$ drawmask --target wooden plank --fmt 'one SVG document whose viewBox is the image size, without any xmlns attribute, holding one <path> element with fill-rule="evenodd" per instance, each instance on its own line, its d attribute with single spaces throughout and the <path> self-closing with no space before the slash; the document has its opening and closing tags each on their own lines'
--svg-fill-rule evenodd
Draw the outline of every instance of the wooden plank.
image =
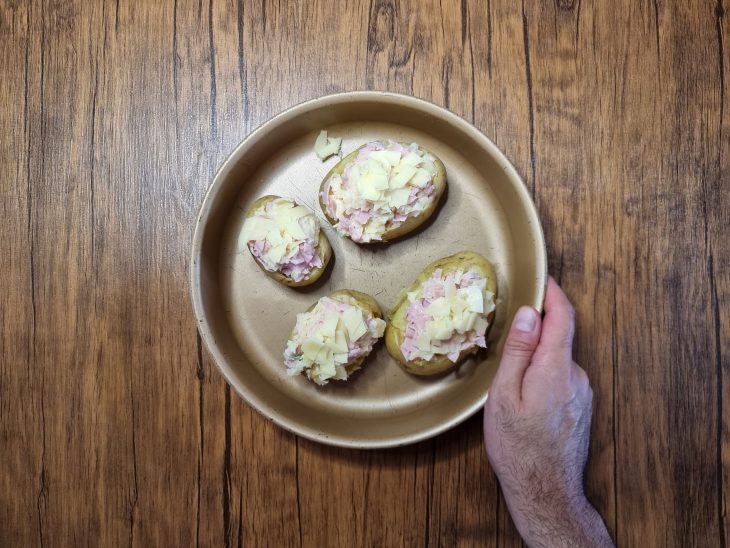
<svg viewBox="0 0 730 548">
<path fill-rule="evenodd" d="M 663 96 L 665 112 L 670 114 L 667 125 L 665 159 L 667 190 L 674 195 L 669 197 L 665 220 L 668 254 L 661 264 L 668 272 L 663 273 L 664 309 L 670 377 L 669 389 L 670 399 L 667 429 L 671 437 L 668 454 L 674 490 L 674 515 L 684 514 L 684 519 L 675 524 L 674 542 L 678 544 L 705 546 L 716 542 L 720 529 L 719 500 L 722 495 L 717 453 L 712 451 L 721 435 L 720 413 L 717 399 L 707 395 L 719 393 L 720 357 L 712 351 L 714 338 L 712 297 L 713 281 L 707 278 L 707 266 L 710 260 L 710 242 L 708 228 L 708 182 L 719 181 L 718 89 L 722 85 L 717 60 L 707 63 L 700 52 L 717 50 L 715 6 L 699 3 L 695 5 L 668 5 L 659 12 L 659 46 L 660 72 L 674 83 Z M 697 429 L 697 418 L 706 416 L 714 419 Z M 671 299 L 698 304 L 689 307 L 673 304 Z M 686 330 L 687 323 L 705 328 Z M 682 227 L 679 231 L 676 226 L 679 221 Z M 721 200 L 721 190 L 716 199 Z"/>
<path fill-rule="evenodd" d="M 706 176 L 704 190 L 704 203 L 707 208 L 708 275 L 710 288 L 710 303 L 712 311 L 712 326 L 706 326 L 713 331 L 712 348 L 717 374 L 716 412 L 717 432 L 715 451 L 717 462 L 717 484 L 718 542 L 723 546 L 730 546 L 730 513 L 728 509 L 730 498 L 730 386 L 730 243 L 727 237 L 730 220 L 730 194 L 728 190 L 730 178 L 730 92 L 728 88 L 730 60 L 730 18 L 727 5 L 718 1 L 714 8 L 716 60 L 715 67 L 717 74 L 715 80 L 716 85 L 710 91 L 710 116 L 717 115 L 712 134 L 717 134 L 716 160 L 717 166 Z"/>
<path fill-rule="evenodd" d="M 129 490 L 113 504 L 103 506 L 104 492 L 96 487 L 115 480 L 112 469 L 121 475 L 132 468 L 132 461 L 125 458 L 127 447 L 126 429 L 116 430 L 113 418 L 104 422 L 104 410 L 119 405 L 126 387 L 121 369 L 107 369 L 99 362 L 104 326 L 96 325 L 95 307 L 99 301 L 95 290 L 94 239 L 94 117 L 96 87 L 94 78 L 73 78 L 68 75 L 87 74 L 96 60 L 91 45 L 99 36 L 93 30 L 101 14 L 93 9 L 83 14 L 74 6 L 36 2 L 29 5 L 29 45 L 38 53 L 28 64 L 34 104 L 29 107 L 32 136 L 29 141 L 33 281 L 32 293 L 35 299 L 34 355 L 27 367 L 38 381 L 30 386 L 38 399 L 23 403 L 41 416 L 41 429 L 30 452 L 37 461 L 32 477 L 37 480 L 36 542 L 42 545 L 55 537 L 78 543 L 86 534 L 112 542 L 126 540 L 127 530 L 106 527 L 110 512 L 125 513 Z"/>
<path fill-rule="evenodd" d="M 34 366 L 36 308 L 33 222 L 32 217 L 31 158 L 30 139 L 37 139 L 38 127 L 35 113 L 38 103 L 37 82 L 38 44 L 29 38 L 33 31 L 29 6 L 0 5 L 0 34 L 3 38 L 3 46 L 0 50 L 0 68 L 4 77 L 0 79 L 0 105 L 12 105 L 12 108 L 0 108 L 0 127 L 6 128 L 0 143 L 0 229 L 0 257 L 0 344 L 0 458 L 6 469 L 0 476 L 0 489 L 5 493 L 14 495 L 0 497 L 0 532 L 5 544 L 28 545 L 38 542 L 40 534 L 40 516 L 45 477 L 40 474 L 42 454 L 39 447 L 44 425 L 40 394 L 41 378 Z"/>
<path fill-rule="evenodd" d="M 167 85 L 167 96 L 174 108 L 169 121 L 174 124 L 176 148 L 173 155 L 175 168 L 171 170 L 177 180 L 170 182 L 173 188 L 181 189 L 185 194 L 177 198 L 186 211 L 180 213 L 182 219 L 192 219 L 218 164 L 225 153 L 222 149 L 244 135 L 244 126 L 237 128 L 219 118 L 218 106 L 241 97 L 239 93 L 219 91 L 220 63 L 215 53 L 220 34 L 216 32 L 216 20 L 212 2 L 173 2 L 166 19 L 169 27 L 164 55 L 172 69 Z M 216 368 L 210 362 L 194 326 L 190 326 L 184 339 L 194 341 L 194 362 L 189 364 L 188 384 L 194 384 L 194 398 L 189 402 L 194 413 L 186 429 L 187 436 L 195 441 L 195 446 L 186 456 L 195 466 L 195 477 L 190 479 L 195 498 L 187 503 L 188 519 L 193 528 L 184 544 L 200 546 L 230 546 L 238 537 L 240 518 L 240 488 L 235 487 L 232 463 L 234 422 L 232 416 L 230 390 Z M 180 263 L 176 270 L 187 267 L 188 238 L 180 237 L 174 241 L 172 256 Z M 179 190 L 171 192 L 171 198 L 180 194 Z M 237 118 L 241 116 L 240 109 L 234 112 Z M 225 144 L 220 143 L 222 138 L 229 139 Z M 190 234 L 183 229 L 179 235 Z"/>
</svg>

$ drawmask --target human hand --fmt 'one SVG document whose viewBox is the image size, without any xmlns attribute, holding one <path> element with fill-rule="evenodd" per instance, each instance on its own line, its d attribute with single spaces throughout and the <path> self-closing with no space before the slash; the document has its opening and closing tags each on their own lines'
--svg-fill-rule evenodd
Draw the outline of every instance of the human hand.
<svg viewBox="0 0 730 548">
<path fill-rule="evenodd" d="M 535 309 L 524 306 L 517 311 L 506 341 L 500 365 L 489 392 L 484 414 L 484 438 L 488 459 L 498 478 L 515 525 L 529 546 L 614 546 L 600 516 L 584 496 L 583 475 L 588 454 L 592 405 L 592 393 L 586 373 L 572 360 L 572 346 L 574 331 L 574 310 L 567 298 L 554 280 L 549 278 L 545 303 L 544 321 Z"/>
</svg>

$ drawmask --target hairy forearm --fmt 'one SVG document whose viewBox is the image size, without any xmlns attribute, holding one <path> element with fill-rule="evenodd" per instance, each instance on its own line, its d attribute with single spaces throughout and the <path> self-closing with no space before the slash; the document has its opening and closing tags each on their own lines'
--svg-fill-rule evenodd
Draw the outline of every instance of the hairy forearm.
<svg viewBox="0 0 730 548">
<path fill-rule="evenodd" d="M 584 547 L 614 547 L 613 542 L 600 515 L 584 496 L 568 498 L 559 497 L 555 499 L 551 505 L 526 503 L 520 504 L 520 508 L 510 508 L 516 524 L 527 545 L 531 547 L 554 547 L 559 546 Z"/>
</svg>

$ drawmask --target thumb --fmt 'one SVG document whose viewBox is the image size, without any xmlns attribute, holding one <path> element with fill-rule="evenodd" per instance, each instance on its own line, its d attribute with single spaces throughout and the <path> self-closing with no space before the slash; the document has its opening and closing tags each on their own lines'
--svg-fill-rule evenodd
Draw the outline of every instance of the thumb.
<svg viewBox="0 0 730 548">
<path fill-rule="evenodd" d="M 530 364 L 533 354 L 540 340 L 541 326 L 541 319 L 539 313 L 533 308 L 529 306 L 522 306 L 516 313 L 509 333 L 505 342 L 499 367 L 492 385 L 493 390 L 495 389 L 514 402 L 520 402 L 522 382 L 525 371 Z"/>
</svg>

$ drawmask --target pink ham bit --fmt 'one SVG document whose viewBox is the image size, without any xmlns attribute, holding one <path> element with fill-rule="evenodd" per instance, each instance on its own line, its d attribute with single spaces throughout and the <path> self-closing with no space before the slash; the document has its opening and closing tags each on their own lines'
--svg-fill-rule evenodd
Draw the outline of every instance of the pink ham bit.
<svg viewBox="0 0 730 548">
<path fill-rule="evenodd" d="M 417 187 L 412 187 L 411 190 L 408 201 L 409 204 L 412 204 L 417 201 L 419 194 L 421 190 Z"/>
<path fill-rule="evenodd" d="M 270 245 L 267 241 L 263 240 L 257 241 L 251 241 L 247 243 L 251 252 L 255 257 L 260 258 L 262 254 L 270 249 Z"/>
<path fill-rule="evenodd" d="M 282 265 L 282 273 L 296 281 L 300 281 L 306 277 L 313 268 L 321 268 L 323 265 L 323 260 L 316 252 L 316 248 L 314 242 L 308 239 L 300 244 L 297 253 L 291 257 L 288 262 Z"/>
<path fill-rule="evenodd" d="M 413 339 L 408 339 L 404 340 L 400 347 L 402 353 L 405 358 L 409 360 L 415 351 L 414 343 Z"/>
<path fill-rule="evenodd" d="M 351 235 L 354 241 L 358 242 L 363 240 L 362 239 L 364 229 L 362 225 L 353 223 L 352 227 L 351 228 Z"/>
<path fill-rule="evenodd" d="M 373 215 L 373 212 L 371 211 L 358 210 L 352 217 L 354 221 L 361 225 L 365 225 L 369 222 Z"/>
</svg>

